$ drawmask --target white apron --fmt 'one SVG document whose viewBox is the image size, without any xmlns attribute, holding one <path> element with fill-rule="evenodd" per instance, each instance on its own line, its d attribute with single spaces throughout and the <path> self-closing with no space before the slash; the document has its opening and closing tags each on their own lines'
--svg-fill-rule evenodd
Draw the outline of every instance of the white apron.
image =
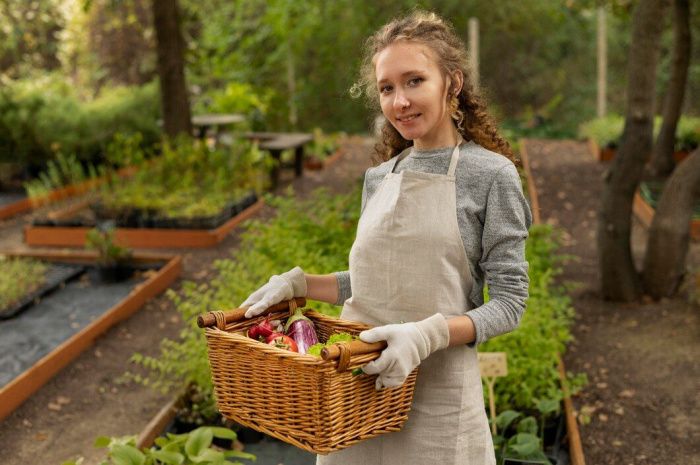
<svg viewBox="0 0 700 465">
<path fill-rule="evenodd" d="M 392 166 L 365 207 L 358 224 L 356 239 L 350 252 L 349 265 L 352 295 L 344 304 L 340 318 L 378 325 L 423 320 L 438 311 L 448 317 L 463 315 L 472 306 L 468 298 L 472 285 L 472 279 L 456 216 L 455 171 L 459 154 L 459 144 L 453 151 L 447 175 L 411 171 L 393 172 L 399 157 L 395 157 Z M 476 349 L 463 345 L 436 351 L 420 364 L 412 408 L 401 432 L 387 433 L 325 456 L 317 456 L 317 465 L 406 465 L 419 464 L 456 465 L 495 465 L 495 457 L 485 409 Z"/>
</svg>

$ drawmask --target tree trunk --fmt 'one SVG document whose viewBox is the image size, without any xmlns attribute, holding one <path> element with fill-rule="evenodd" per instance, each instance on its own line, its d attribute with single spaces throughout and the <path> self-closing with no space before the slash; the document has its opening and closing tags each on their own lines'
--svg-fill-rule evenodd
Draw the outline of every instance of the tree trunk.
<svg viewBox="0 0 700 465">
<path fill-rule="evenodd" d="M 689 222 L 692 218 L 695 203 L 700 199 L 700 147 L 677 167 L 666 183 L 651 226 L 644 263 L 643 280 L 645 291 L 654 298 L 668 297 L 676 293 L 684 275 L 686 256 L 689 248 L 690 234 Z"/>
<path fill-rule="evenodd" d="M 652 146 L 654 90 L 664 11 L 669 0 L 641 0 L 635 9 L 633 20 L 633 30 L 629 56 L 627 93 L 628 97 L 625 125 L 619 149 L 605 180 L 597 229 L 602 298 L 628 302 L 636 299 L 641 295 L 641 280 L 635 269 L 630 244 L 632 201 Z"/>
<path fill-rule="evenodd" d="M 161 95 L 161 106 L 165 132 L 169 137 L 174 137 L 181 133 L 192 135 L 191 116 L 184 72 L 184 40 L 181 34 L 177 0 L 152 0 L 153 16 L 157 42 L 157 56 Z"/>
<path fill-rule="evenodd" d="M 673 51 L 671 75 L 664 104 L 663 120 L 648 169 L 650 177 L 659 178 L 664 178 L 670 175 L 674 168 L 675 164 L 673 157 L 677 124 L 681 113 L 691 54 L 690 6 L 688 0 L 674 0 L 674 47 Z"/>
</svg>

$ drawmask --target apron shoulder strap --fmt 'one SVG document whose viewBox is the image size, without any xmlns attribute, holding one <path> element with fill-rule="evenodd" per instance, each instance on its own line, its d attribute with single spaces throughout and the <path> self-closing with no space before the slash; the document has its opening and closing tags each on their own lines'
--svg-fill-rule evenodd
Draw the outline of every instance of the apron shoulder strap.
<svg viewBox="0 0 700 465">
<path fill-rule="evenodd" d="M 449 167 L 447 175 L 450 176 L 454 176 L 459 156 L 460 151 L 460 147 L 463 141 L 461 137 L 453 150 Z"/>
</svg>

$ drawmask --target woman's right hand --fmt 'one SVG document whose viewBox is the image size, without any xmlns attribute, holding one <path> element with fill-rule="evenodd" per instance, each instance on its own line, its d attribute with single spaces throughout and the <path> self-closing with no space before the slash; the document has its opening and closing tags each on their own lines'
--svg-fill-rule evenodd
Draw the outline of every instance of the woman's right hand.
<svg viewBox="0 0 700 465">
<path fill-rule="evenodd" d="M 273 275 L 266 284 L 251 294 L 239 307 L 248 309 L 245 314 L 245 318 L 250 318 L 258 315 L 271 306 L 276 304 L 284 300 L 289 300 L 295 297 L 306 297 L 307 293 L 307 285 L 305 275 L 302 269 L 297 266 L 291 270 L 280 275 Z"/>
</svg>

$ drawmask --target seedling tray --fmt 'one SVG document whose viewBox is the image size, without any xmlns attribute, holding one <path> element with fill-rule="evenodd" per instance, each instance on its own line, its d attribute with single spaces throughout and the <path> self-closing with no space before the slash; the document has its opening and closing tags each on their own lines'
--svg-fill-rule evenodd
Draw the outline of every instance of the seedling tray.
<svg viewBox="0 0 700 465">
<path fill-rule="evenodd" d="M 264 200 L 260 199 L 255 202 L 217 228 L 211 229 L 183 229 L 161 228 L 127 228 L 117 227 L 115 233 L 115 242 L 120 245 L 135 248 L 201 248 L 212 247 L 224 240 L 228 233 L 244 221 L 256 214 L 264 206 Z M 76 226 L 49 226 L 27 225 L 24 230 L 24 239 L 26 244 L 30 246 L 47 246 L 80 247 L 84 246 L 87 233 L 91 228 Z"/>
<path fill-rule="evenodd" d="M 0 421 L 4 418 L 90 345 L 97 337 L 119 321 L 128 317 L 139 309 L 149 300 L 165 290 L 181 273 L 182 261 L 180 256 L 172 255 L 136 253 L 132 260 L 136 268 L 154 267 L 154 271 L 122 283 L 96 285 L 92 288 L 93 280 L 86 271 L 81 279 L 73 281 L 36 304 L 31 305 L 14 318 L 0 321 L 0 411 Z M 86 251 L 41 252 L 3 253 L 8 256 L 29 257 L 48 262 L 83 266 L 86 270 L 98 260 L 96 254 Z M 83 281 L 90 281 L 86 287 Z"/>
<path fill-rule="evenodd" d="M 44 284 L 33 292 L 30 293 L 8 307 L 0 309 L 0 320 L 8 319 L 17 315 L 25 309 L 35 303 L 44 296 L 62 286 L 67 282 L 84 272 L 85 267 L 81 265 L 52 264 L 51 268 L 47 271 Z"/>
</svg>

